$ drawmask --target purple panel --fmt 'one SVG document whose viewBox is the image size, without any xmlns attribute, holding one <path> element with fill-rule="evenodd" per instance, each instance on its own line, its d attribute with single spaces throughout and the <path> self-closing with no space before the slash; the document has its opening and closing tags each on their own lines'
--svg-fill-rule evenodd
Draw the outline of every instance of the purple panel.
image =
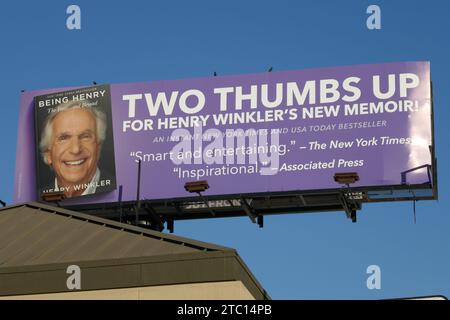
<svg viewBox="0 0 450 320">
<path fill-rule="evenodd" d="M 358 172 L 360 179 L 354 187 L 376 187 L 402 184 L 402 173 L 420 166 L 432 164 L 429 147 L 432 143 L 430 76 L 429 62 L 403 62 L 374 65 L 365 65 L 245 75 L 111 85 L 111 91 L 117 184 L 123 186 L 123 201 L 136 200 L 137 154 L 142 158 L 148 154 L 142 163 L 141 199 L 162 199 L 191 196 L 183 189 L 187 181 L 207 180 L 211 188 L 203 194 L 210 195 L 328 189 L 340 188 L 333 178 L 336 172 Z M 169 158 L 171 150 L 173 158 L 181 142 L 168 139 L 176 128 L 165 128 L 159 124 L 182 119 L 191 121 L 193 116 L 208 117 L 202 128 L 184 127 L 185 133 L 200 129 L 202 134 L 216 134 L 240 130 L 253 130 L 260 133 L 256 138 L 257 147 L 262 148 L 264 141 L 281 152 L 264 154 L 261 150 L 250 159 L 247 154 L 244 163 L 237 163 L 237 157 L 228 156 L 229 164 L 211 163 L 210 153 L 223 151 L 239 153 L 241 149 L 249 153 L 252 146 L 248 136 L 242 149 L 236 148 L 238 140 L 215 138 L 211 141 L 193 140 L 191 152 L 201 151 L 200 164 L 176 163 Z M 35 200 L 36 196 L 34 176 L 35 164 L 32 110 L 32 98 L 55 90 L 25 92 L 21 98 L 17 155 L 15 202 Z M 169 101 L 172 93 L 175 100 L 173 111 L 165 115 L 162 105 L 156 114 L 149 114 L 148 100 L 157 100 L 158 93 L 163 93 Z M 115 202 L 118 198 L 118 190 L 109 193 L 70 200 L 69 204 Z M 407 184 L 420 184 L 428 181 L 427 170 L 419 169 L 405 174 Z M 222 124 L 215 121 L 224 114 L 246 116 L 248 121 L 237 124 Z M 332 93 L 326 94 L 326 79 L 334 79 L 338 85 L 339 99 L 330 102 L 323 99 L 333 97 Z M 244 95 L 250 93 L 252 86 L 256 86 L 255 105 L 244 99 L 240 108 L 236 92 L 240 86 Z M 204 97 L 204 107 L 189 114 L 181 110 L 184 97 L 188 109 L 197 105 L 198 100 L 194 93 Z M 136 125 L 146 121 L 151 129 L 135 131 L 129 128 L 123 130 L 125 121 L 135 121 Z M 220 95 L 213 92 L 218 88 L 233 88 L 233 92 L 227 93 L 227 111 L 220 111 L 225 107 Z M 276 101 L 276 84 L 281 88 L 280 101 L 271 106 L 263 100 L 263 90 L 267 87 L 269 101 Z M 135 114 L 130 113 L 130 102 L 126 95 L 141 95 L 135 102 Z M 305 102 L 298 95 L 287 93 L 298 88 L 300 94 L 310 86 L 309 96 L 304 92 Z M 380 76 L 380 94 L 374 94 L 375 76 Z M 387 97 L 389 74 L 392 79 L 392 96 Z M 268 175 L 260 170 L 268 167 L 277 168 Z M 277 142 L 273 129 L 281 129 Z M 192 173 L 208 173 L 201 178 Z M 352 77 L 358 77 L 360 82 L 352 82 Z M 356 109 L 362 114 L 352 114 Z M 234 148 L 229 141 L 235 141 Z M 189 94 L 188 90 L 198 90 Z"/>
</svg>

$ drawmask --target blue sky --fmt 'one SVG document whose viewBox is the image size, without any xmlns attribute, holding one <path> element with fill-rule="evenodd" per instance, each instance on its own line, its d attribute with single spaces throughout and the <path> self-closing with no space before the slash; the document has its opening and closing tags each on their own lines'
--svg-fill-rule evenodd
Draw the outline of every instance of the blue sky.
<svg viewBox="0 0 450 320">
<path fill-rule="evenodd" d="M 57 87 L 90 85 L 94 80 L 100 83 L 116 83 L 190 78 L 212 75 L 214 71 L 221 75 L 263 72 L 271 66 L 276 70 L 285 70 L 370 63 L 431 60 L 435 113 L 436 146 L 439 168 L 439 200 L 417 202 L 417 225 L 413 221 L 412 202 L 365 204 L 356 224 L 352 224 L 342 212 L 332 213 L 280 215 L 266 217 L 264 229 L 260 229 L 247 218 L 234 218 L 176 222 L 175 234 L 236 248 L 262 285 L 274 299 L 377 299 L 442 294 L 450 297 L 450 260 L 449 173 L 450 153 L 447 147 L 450 91 L 448 86 L 450 71 L 449 13 L 450 5 L 443 1 L 278 1 L 131 1 L 2 1 L 0 8 L 0 90 L 2 98 L 0 124 L 2 143 L 0 198 L 8 203 L 12 202 L 19 99 L 19 91 Z M 82 30 L 70 31 L 66 28 L 66 8 L 71 4 L 80 5 L 82 14 Z M 366 9 L 372 3 L 381 7 L 382 29 L 370 31 L 366 26 Z M 366 286 L 366 267 L 374 264 L 381 266 L 381 290 L 369 290 Z"/>
</svg>

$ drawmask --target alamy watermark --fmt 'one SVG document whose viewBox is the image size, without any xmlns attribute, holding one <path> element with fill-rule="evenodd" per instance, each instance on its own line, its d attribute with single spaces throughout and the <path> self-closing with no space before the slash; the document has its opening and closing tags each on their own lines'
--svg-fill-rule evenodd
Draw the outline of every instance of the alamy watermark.
<svg viewBox="0 0 450 320">
<path fill-rule="evenodd" d="M 70 290 L 81 290 L 81 270 L 79 266 L 77 265 L 71 265 L 67 267 L 66 273 L 70 275 L 67 279 L 66 284 L 67 288 Z"/>
<path fill-rule="evenodd" d="M 79 6 L 77 5 L 69 5 L 66 10 L 66 13 L 69 15 L 66 20 L 66 25 L 67 29 L 72 30 L 80 30 L 81 28 L 81 10 Z"/>
<path fill-rule="evenodd" d="M 366 19 L 366 25 L 369 30 L 374 30 L 374 29 L 378 30 L 381 29 L 381 10 L 379 6 L 377 5 L 371 5 L 367 7 L 366 13 L 371 15 Z"/>
<path fill-rule="evenodd" d="M 381 288 L 381 268 L 377 265 L 369 265 L 366 270 L 366 273 L 371 275 L 367 278 L 366 284 L 368 289 L 371 290 L 375 289 L 380 290 Z"/>
<path fill-rule="evenodd" d="M 170 140 L 176 143 L 170 152 L 172 161 L 176 166 L 184 164 L 207 165 L 199 169 L 186 170 L 176 167 L 175 169 L 179 174 L 180 178 L 194 178 L 198 179 L 212 175 L 223 175 L 249 173 L 258 173 L 261 175 L 273 175 L 277 174 L 280 168 L 280 156 L 284 156 L 288 152 L 286 144 L 279 144 L 280 130 L 274 129 L 228 129 L 224 131 L 215 128 L 211 128 L 203 132 L 203 127 L 200 125 L 195 125 L 192 133 L 187 129 L 176 129 L 171 133 Z M 223 165 L 212 167 L 208 167 L 211 165 Z"/>
</svg>

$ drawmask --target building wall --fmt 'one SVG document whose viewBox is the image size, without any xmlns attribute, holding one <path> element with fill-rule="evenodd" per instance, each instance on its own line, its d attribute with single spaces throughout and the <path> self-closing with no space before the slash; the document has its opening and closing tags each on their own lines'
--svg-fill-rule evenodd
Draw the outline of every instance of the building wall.
<svg viewBox="0 0 450 320">
<path fill-rule="evenodd" d="M 32 300 L 209 300 L 254 300 L 254 298 L 241 281 L 228 281 L 224 282 L 215 282 L 156 286 L 125 288 L 119 289 L 80 291 L 46 294 L 26 295 L 6 296 L 0 297 L 0 300 L 21 300 L 25 299 Z"/>
</svg>

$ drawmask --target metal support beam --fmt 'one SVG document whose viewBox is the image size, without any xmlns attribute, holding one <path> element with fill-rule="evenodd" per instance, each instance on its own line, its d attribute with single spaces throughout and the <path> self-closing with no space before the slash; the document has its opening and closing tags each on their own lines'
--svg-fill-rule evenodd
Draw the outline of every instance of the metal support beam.
<svg viewBox="0 0 450 320">
<path fill-rule="evenodd" d="M 215 217 L 216 215 L 216 214 L 212 208 L 210 207 L 208 202 L 206 198 L 205 199 L 199 191 L 198 194 L 200 198 L 205 204 L 211 214 L 211 215 Z"/>
<path fill-rule="evenodd" d="M 144 208 L 147 213 L 148 216 L 151 224 L 151 229 L 153 230 L 160 231 L 164 230 L 164 226 L 163 222 L 161 218 L 155 211 L 148 203 L 145 203 Z"/>
<path fill-rule="evenodd" d="M 184 213 L 181 208 L 179 204 L 174 202 L 172 204 L 175 209 L 178 215 L 179 214 L 181 216 L 183 216 Z"/>
<path fill-rule="evenodd" d="M 137 200 L 136 198 L 137 203 L 136 208 L 135 223 L 136 227 L 138 225 L 139 215 L 141 206 L 140 193 L 140 189 L 141 171 L 141 160 L 139 160 L 138 162 L 138 166 L 137 185 Z"/>
<path fill-rule="evenodd" d="M 241 204 L 243 208 L 244 211 L 253 223 L 256 223 L 257 215 L 254 210 L 248 203 L 245 198 L 241 198 Z"/>
<path fill-rule="evenodd" d="M 235 208 L 235 206 L 231 200 L 226 200 L 230 205 L 232 208 Z"/>
<path fill-rule="evenodd" d="M 303 196 L 304 195 L 298 195 L 299 200 L 300 199 L 302 206 L 306 206 L 306 202 Z"/>
<path fill-rule="evenodd" d="M 171 234 L 172 233 L 174 232 L 174 220 L 172 219 L 168 219 L 167 222 L 167 228 Z"/>
<path fill-rule="evenodd" d="M 260 228 L 263 228 L 264 226 L 264 216 L 262 215 L 258 215 L 257 220 L 257 222 Z"/>
<path fill-rule="evenodd" d="M 346 214 L 347 218 L 351 219 L 354 224 L 357 220 L 357 215 L 356 213 L 358 208 L 358 204 L 354 201 L 353 202 L 355 203 L 350 203 L 346 197 L 344 193 L 343 192 L 340 196 L 340 201 L 344 210 Z"/>
</svg>

